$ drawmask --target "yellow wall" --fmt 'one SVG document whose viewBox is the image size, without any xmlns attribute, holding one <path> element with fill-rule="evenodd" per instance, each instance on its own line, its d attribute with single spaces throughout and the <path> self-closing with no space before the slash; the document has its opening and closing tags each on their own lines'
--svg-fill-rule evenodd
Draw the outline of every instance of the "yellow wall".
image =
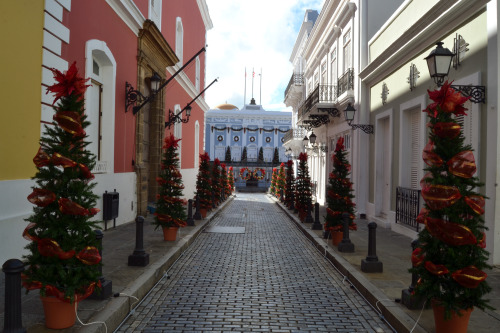
<svg viewBox="0 0 500 333">
<path fill-rule="evenodd" d="M 0 180 L 27 179 L 34 175 L 35 169 L 32 159 L 36 153 L 40 136 L 41 102 L 41 84 L 44 1 L 23 0 L 7 1 L 1 0 L 0 5 L 0 46 L 2 50 L 0 54 L 0 97 L 1 102 L 0 111 Z"/>
</svg>

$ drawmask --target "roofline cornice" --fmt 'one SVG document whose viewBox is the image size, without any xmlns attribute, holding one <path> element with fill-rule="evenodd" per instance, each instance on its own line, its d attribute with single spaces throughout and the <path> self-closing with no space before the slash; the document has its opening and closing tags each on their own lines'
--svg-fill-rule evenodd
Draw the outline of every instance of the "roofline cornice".
<svg viewBox="0 0 500 333">
<path fill-rule="evenodd" d="M 213 24 L 210 17 L 208 7 L 206 3 L 206 0 L 197 0 L 197 2 L 203 21 L 204 22 L 206 31 L 207 31 L 213 28 Z"/>
</svg>

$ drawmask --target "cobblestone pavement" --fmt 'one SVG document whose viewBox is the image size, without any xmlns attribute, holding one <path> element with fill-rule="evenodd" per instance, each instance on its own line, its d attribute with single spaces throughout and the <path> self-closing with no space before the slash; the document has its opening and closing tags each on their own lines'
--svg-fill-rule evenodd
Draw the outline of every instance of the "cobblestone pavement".
<svg viewBox="0 0 500 333">
<path fill-rule="evenodd" d="M 302 236 L 284 213 L 263 194 L 240 194 L 213 220 L 210 226 L 225 227 L 239 227 L 245 228 L 245 233 L 226 233 L 234 230 L 229 228 L 218 232 L 204 232 L 172 267 L 168 273 L 169 278 L 163 278 L 120 328 L 118 332 L 258 332 L 392 332 L 375 311 L 342 278 L 321 254 Z"/>
</svg>

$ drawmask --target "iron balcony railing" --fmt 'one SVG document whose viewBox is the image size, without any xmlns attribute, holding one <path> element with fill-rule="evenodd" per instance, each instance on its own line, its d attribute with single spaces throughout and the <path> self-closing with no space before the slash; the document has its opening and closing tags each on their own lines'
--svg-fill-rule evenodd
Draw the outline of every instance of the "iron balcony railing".
<svg viewBox="0 0 500 333">
<path fill-rule="evenodd" d="M 316 104 L 321 103 L 334 103 L 337 98 L 337 89 L 335 85 L 318 85 L 309 95 L 305 101 L 300 105 L 298 112 L 299 118 L 303 118 Z"/>
<path fill-rule="evenodd" d="M 400 223 L 414 229 L 418 232 L 419 230 L 419 225 L 416 220 L 419 213 L 420 207 L 420 195 L 421 191 L 419 190 L 401 187 L 397 187 L 396 192 L 396 223 Z"/>
<path fill-rule="evenodd" d="M 307 134 L 305 129 L 301 128 L 292 128 L 286 132 L 283 138 L 283 142 L 285 143 L 289 142 L 293 140 L 303 140 L 304 136 Z"/>
<path fill-rule="evenodd" d="M 350 67 L 338 80 L 338 96 L 340 96 L 347 91 L 350 90 L 354 89 L 354 70 Z"/>
<path fill-rule="evenodd" d="M 291 77 L 287 87 L 285 91 L 284 96 L 286 98 L 288 94 L 288 93 L 292 86 L 302 86 L 304 82 L 303 75 L 304 74 L 297 73 L 293 73 Z"/>
</svg>

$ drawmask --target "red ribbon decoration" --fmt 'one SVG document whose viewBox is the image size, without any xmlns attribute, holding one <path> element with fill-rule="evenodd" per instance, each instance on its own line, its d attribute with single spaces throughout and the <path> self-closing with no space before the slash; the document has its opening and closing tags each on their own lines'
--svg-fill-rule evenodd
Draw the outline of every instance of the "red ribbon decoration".
<svg viewBox="0 0 500 333">
<path fill-rule="evenodd" d="M 34 188 L 33 191 L 27 198 L 29 202 L 36 205 L 40 207 L 45 207 L 47 206 L 56 200 L 56 195 L 51 191 L 46 189 L 42 189 Z"/>
<path fill-rule="evenodd" d="M 76 256 L 81 262 L 87 265 L 94 265 L 98 264 L 101 260 L 101 257 L 97 248 L 93 246 L 86 246 L 84 249 L 79 252 Z"/>
<path fill-rule="evenodd" d="M 438 167 L 442 165 L 443 161 L 439 155 L 433 152 L 434 148 L 434 144 L 433 142 L 429 140 L 429 141 L 424 148 L 422 155 L 422 157 L 425 163 L 430 166 L 434 166 Z"/>
<path fill-rule="evenodd" d="M 461 128 L 461 127 L 458 123 L 454 122 L 439 122 L 433 125 L 433 131 L 438 137 L 443 138 L 452 139 L 456 137 L 460 134 Z"/>
<path fill-rule="evenodd" d="M 424 254 L 422 253 L 422 249 L 420 248 L 416 248 L 412 253 L 411 260 L 414 267 L 416 267 L 422 264 L 425 258 Z"/>
<path fill-rule="evenodd" d="M 77 163 L 66 157 L 65 157 L 58 153 L 54 153 L 52 156 L 51 160 L 53 164 L 57 166 L 61 166 L 65 168 L 70 167 L 74 167 L 78 164 Z"/>
<path fill-rule="evenodd" d="M 454 204 L 457 200 L 461 198 L 461 195 L 457 187 L 453 186 L 441 185 L 428 185 L 423 187 L 421 193 L 426 203 L 431 210 L 439 210 L 450 206 Z"/>
<path fill-rule="evenodd" d="M 72 258 L 75 254 L 75 250 L 66 251 L 68 252 L 63 251 L 59 244 L 55 240 L 48 238 L 39 239 L 37 244 L 38 250 L 42 256 L 51 257 L 57 256 L 60 259 L 64 260 Z"/>
<path fill-rule="evenodd" d="M 425 208 L 426 207 L 422 207 L 416 219 L 417 224 L 418 223 L 425 224 L 425 221 L 429 212 L 430 211 Z"/>
<path fill-rule="evenodd" d="M 66 198 L 60 198 L 58 202 L 59 204 L 59 208 L 62 213 L 68 215 L 73 215 L 84 216 L 89 215 L 89 211 L 80 205 Z"/>
<path fill-rule="evenodd" d="M 476 166 L 474 156 L 472 151 L 468 150 L 467 151 L 463 151 L 457 154 L 448 161 L 447 164 L 450 173 L 456 176 L 464 178 L 471 178 L 476 172 Z"/>
<path fill-rule="evenodd" d="M 425 264 L 425 268 L 432 274 L 439 276 L 444 275 L 449 273 L 449 271 L 446 267 L 446 266 L 439 264 L 437 265 L 433 263 L 430 261 L 426 261 Z"/>
<path fill-rule="evenodd" d="M 472 289 L 478 287 L 479 284 L 487 278 L 487 274 L 484 272 L 478 269 L 474 266 L 469 266 L 462 269 L 456 271 L 452 274 L 452 278 L 459 284 L 464 287 Z"/>
<path fill-rule="evenodd" d="M 477 195 L 472 195 L 468 197 L 464 197 L 464 200 L 469 207 L 477 214 L 479 215 L 483 215 L 484 213 L 485 200 L 484 197 Z"/>
<path fill-rule="evenodd" d="M 78 164 L 78 165 L 82 174 L 84 178 L 91 180 L 95 178 L 94 174 L 92 174 L 88 167 L 81 163 Z"/>
<path fill-rule="evenodd" d="M 58 111 L 53 117 L 53 118 L 63 130 L 75 136 L 83 136 L 86 134 L 82 127 L 80 118 L 79 114 L 75 111 Z"/>
<path fill-rule="evenodd" d="M 43 147 L 39 147 L 39 149 L 37 153 L 33 159 L 33 161 L 36 167 L 40 168 L 44 166 L 47 166 L 50 162 L 50 156 L 41 148 Z"/>
<path fill-rule="evenodd" d="M 482 248 L 486 248 L 486 235 L 483 231 L 482 233 L 482 238 L 479 240 L 477 245 Z"/>
<path fill-rule="evenodd" d="M 477 243 L 477 239 L 469 228 L 463 225 L 435 218 L 427 217 L 425 221 L 426 226 L 428 230 L 433 236 L 450 245 L 454 246 L 469 245 Z"/>
<path fill-rule="evenodd" d="M 38 237 L 34 236 L 29 233 L 29 230 L 35 227 L 37 225 L 34 223 L 29 223 L 28 225 L 23 232 L 22 236 L 27 240 L 32 241 L 38 241 L 39 239 Z"/>
</svg>

